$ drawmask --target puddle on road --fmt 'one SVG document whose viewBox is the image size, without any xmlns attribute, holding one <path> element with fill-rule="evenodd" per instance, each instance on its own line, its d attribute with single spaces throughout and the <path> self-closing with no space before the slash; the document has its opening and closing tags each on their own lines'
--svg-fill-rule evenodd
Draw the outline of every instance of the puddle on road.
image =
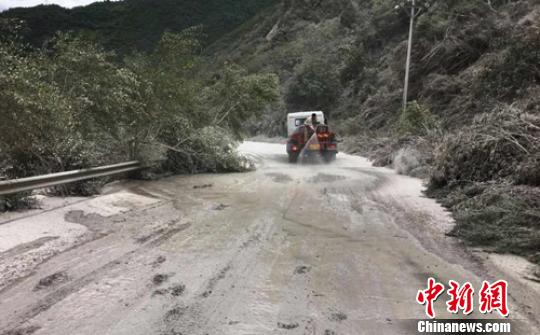
<svg viewBox="0 0 540 335">
<path fill-rule="evenodd" d="M 64 216 L 64 220 L 71 223 L 75 223 L 85 225 L 85 226 L 98 224 L 104 222 L 105 217 L 99 214 L 95 213 L 86 213 L 82 210 L 72 210 L 67 212 Z"/>
</svg>

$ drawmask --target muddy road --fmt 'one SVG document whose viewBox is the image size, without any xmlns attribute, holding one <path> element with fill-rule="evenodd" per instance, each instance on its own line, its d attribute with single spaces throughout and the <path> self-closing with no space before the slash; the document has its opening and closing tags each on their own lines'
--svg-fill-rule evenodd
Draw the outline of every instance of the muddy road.
<svg viewBox="0 0 540 335">
<path fill-rule="evenodd" d="M 77 199 L 53 208 L 3 220 L 0 226 L 0 334 L 98 334 L 133 335 L 162 334 L 166 335 L 319 334 L 411 334 L 409 319 L 425 318 L 423 307 L 415 303 L 416 290 L 425 289 L 427 277 L 434 276 L 444 283 L 451 279 L 461 282 L 470 281 L 478 288 L 482 280 L 505 279 L 510 282 L 512 319 L 521 319 L 519 333 L 528 334 L 538 333 L 538 283 L 524 281 L 519 274 L 507 272 L 488 256 L 463 250 L 456 241 L 444 235 L 452 225 L 450 218 L 435 202 L 422 196 L 420 180 L 396 175 L 392 170 L 374 168 L 363 158 L 340 154 L 334 164 L 288 164 L 283 145 L 246 142 L 240 149 L 257 163 L 258 171 L 242 174 L 185 176 L 173 177 L 151 182 L 127 182 L 110 186 L 104 195 L 90 199 Z M 443 298 L 435 305 L 439 317 L 447 317 Z"/>
</svg>

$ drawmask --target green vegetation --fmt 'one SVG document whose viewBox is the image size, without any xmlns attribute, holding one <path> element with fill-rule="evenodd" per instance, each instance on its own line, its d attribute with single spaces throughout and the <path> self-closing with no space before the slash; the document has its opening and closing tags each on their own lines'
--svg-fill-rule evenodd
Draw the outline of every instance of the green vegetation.
<svg viewBox="0 0 540 335">
<path fill-rule="evenodd" d="M 315 57 L 305 59 L 302 63 L 297 66 L 293 75 L 286 97 L 288 103 L 296 108 L 300 110 L 316 110 L 314 109 L 329 110 L 334 105 L 336 100 L 339 96 L 340 90 L 340 85 L 337 72 L 322 61 Z"/>
<path fill-rule="evenodd" d="M 153 52 L 133 55 L 118 63 L 116 55 L 78 35 L 59 33 L 42 48 L 32 48 L 17 40 L 17 32 L 5 25 L 13 34 L 0 42 L 0 148 L 2 155 L 2 174 L 12 178 L 76 169 L 134 159 L 153 161 L 154 172 L 193 173 L 198 172 L 241 171 L 250 167 L 244 159 L 236 155 L 234 143 L 244 134 L 242 119 L 259 115 L 266 105 L 278 100 L 278 78 L 271 74 L 250 74 L 238 66 L 228 65 L 215 71 L 210 81 L 201 70 L 201 28 L 191 28 L 179 33 L 165 32 Z M 65 193 L 87 195 L 95 192 L 99 186 L 92 182 L 78 184 L 59 190 Z"/>
<path fill-rule="evenodd" d="M 159 4 L 152 0 L 124 0 L 116 2 L 107 1 L 94 3 L 88 6 L 67 9 L 54 5 L 44 5 L 31 8 L 15 8 L 0 14 L 3 18 L 17 18 L 25 21 L 29 28 L 23 32 L 25 40 L 38 47 L 55 35 L 57 31 L 75 31 L 81 33 L 105 46 L 108 50 L 113 50 L 120 54 L 130 53 L 136 50 L 141 51 L 152 51 L 165 31 L 180 32 L 192 26 L 202 25 L 207 36 L 204 42 L 209 43 L 216 40 L 225 33 L 235 28 L 264 8 L 275 3 L 275 0 L 208 0 L 204 1 L 194 0 L 159 0 Z"/>
<path fill-rule="evenodd" d="M 426 107 L 420 105 L 416 100 L 412 102 L 408 103 L 407 107 L 401 112 L 395 126 L 398 133 L 405 135 L 409 134 L 414 135 L 425 135 L 437 128 L 438 128 L 438 123 L 436 119 Z"/>
</svg>

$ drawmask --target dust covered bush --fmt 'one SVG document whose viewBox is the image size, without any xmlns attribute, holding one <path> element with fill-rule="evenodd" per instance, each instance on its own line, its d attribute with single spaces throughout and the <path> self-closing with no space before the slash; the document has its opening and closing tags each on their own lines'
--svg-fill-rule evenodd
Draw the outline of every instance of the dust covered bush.
<svg viewBox="0 0 540 335">
<path fill-rule="evenodd" d="M 519 25 L 515 26 L 507 37 L 508 43 L 505 49 L 501 52 L 488 63 L 483 70 L 478 85 L 483 94 L 487 93 L 497 97 L 505 101 L 511 101 L 523 95 L 528 87 L 540 84 L 540 28 L 538 25 L 540 18 L 540 12 L 536 11 L 521 21 Z"/>
<path fill-rule="evenodd" d="M 29 192 L 23 192 L 15 195 L 0 196 L 0 212 L 7 211 L 13 211 L 21 209 L 25 209 L 34 208 L 38 206 L 38 202 L 35 198 L 31 197 Z"/>
<path fill-rule="evenodd" d="M 477 116 L 472 125 L 454 134 L 447 136 L 437 153 L 433 171 L 430 181 L 430 187 L 436 188 L 446 186 L 459 185 L 472 182 L 484 182 L 492 180 L 511 180 L 517 183 L 534 183 L 536 173 L 535 163 L 540 153 L 540 118 L 523 112 L 513 106 L 502 106 L 489 113 Z M 514 176 L 519 169 L 519 175 Z"/>
<path fill-rule="evenodd" d="M 540 263 L 540 198 L 539 179 L 540 143 L 540 118 L 512 106 L 501 106 L 491 113 L 479 115 L 472 125 L 446 138 L 436 155 L 432 174 L 429 182 L 428 195 L 441 199 L 442 203 L 453 211 L 456 223 L 453 234 L 463 239 L 470 245 L 485 247 L 496 252 L 511 253 L 525 256 L 536 263 Z"/>
<path fill-rule="evenodd" d="M 362 124 L 365 127 L 372 129 L 378 129 L 390 127 L 395 119 L 396 112 L 399 111 L 402 101 L 402 91 L 391 91 L 384 87 L 379 90 L 368 98 L 366 100 L 363 104 L 360 112 L 360 116 L 355 120 L 350 121 L 355 122 Z"/>
<path fill-rule="evenodd" d="M 251 169 L 252 165 L 247 159 L 239 155 L 235 149 L 237 144 L 232 134 L 228 133 L 226 129 L 211 126 L 205 127 L 189 134 L 183 132 L 182 137 L 183 144 L 180 146 L 173 147 L 162 143 L 176 143 L 175 139 L 168 137 L 177 134 L 177 129 L 173 123 L 170 130 L 164 130 L 163 134 L 160 138 L 160 143 L 167 149 L 166 160 L 162 163 L 161 168 L 174 173 L 228 172 L 243 172 Z"/>
<path fill-rule="evenodd" d="M 438 122 L 432 114 L 429 109 L 421 105 L 416 101 L 412 102 L 408 103 L 407 107 L 402 111 L 395 125 L 396 131 L 401 134 L 424 135 L 438 128 Z"/>
<path fill-rule="evenodd" d="M 511 253 L 524 256 L 535 263 L 540 264 L 540 189 L 528 186 L 516 186 L 505 184 L 474 183 L 464 187 L 453 189 L 442 202 L 453 211 L 456 225 L 451 234 L 461 238 L 469 245 L 482 247 L 492 251 L 503 253 Z"/>
</svg>

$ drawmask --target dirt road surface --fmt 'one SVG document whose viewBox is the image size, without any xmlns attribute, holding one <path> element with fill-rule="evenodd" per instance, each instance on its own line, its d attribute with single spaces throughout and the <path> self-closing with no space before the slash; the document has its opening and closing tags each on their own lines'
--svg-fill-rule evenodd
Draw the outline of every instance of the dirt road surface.
<svg viewBox="0 0 540 335">
<path fill-rule="evenodd" d="M 469 281 L 479 289 L 482 280 L 506 279 L 510 282 L 511 318 L 521 320 L 514 334 L 538 334 L 538 284 L 496 266 L 489 256 L 466 251 L 453 239 L 444 235 L 452 225 L 450 217 L 433 201 L 422 196 L 420 180 L 397 175 L 389 169 L 374 168 L 363 158 L 339 154 L 336 163 L 288 165 L 283 145 L 246 142 L 239 149 L 256 162 L 258 170 L 250 173 L 172 177 L 153 182 L 127 182 L 111 186 L 104 195 L 89 199 L 78 199 L 64 205 L 4 220 L 0 227 L 0 334 L 146 335 L 151 334 L 177 335 L 308 334 L 412 334 L 409 319 L 425 318 L 423 307 L 414 302 L 417 291 L 426 287 L 427 278 L 432 276 L 445 283 L 452 279 L 461 282 Z M 437 317 L 447 317 L 444 298 L 436 302 Z"/>
</svg>

